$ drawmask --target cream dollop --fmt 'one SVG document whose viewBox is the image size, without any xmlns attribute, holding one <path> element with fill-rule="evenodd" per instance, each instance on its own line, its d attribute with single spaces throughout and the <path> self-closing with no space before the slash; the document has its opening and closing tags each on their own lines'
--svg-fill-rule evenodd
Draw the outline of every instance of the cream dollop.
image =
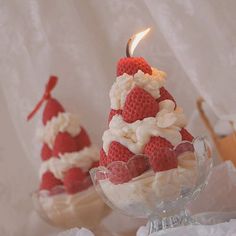
<svg viewBox="0 0 236 236">
<path fill-rule="evenodd" d="M 149 117 L 142 120 L 138 120 L 132 123 L 128 123 L 124 121 L 121 115 L 114 115 L 109 125 L 109 129 L 105 131 L 102 138 L 103 140 L 103 148 L 106 153 L 108 153 L 109 146 L 112 141 L 116 141 L 120 143 L 126 147 L 132 152 L 136 154 L 142 153 L 145 145 L 147 144 L 151 136 L 160 136 L 168 140 L 174 146 L 181 142 L 182 138 L 180 132 L 181 128 L 186 125 L 186 119 L 182 109 L 178 107 L 175 110 L 175 105 L 173 101 L 169 100 L 165 100 L 160 103 L 160 110 L 155 117 Z"/>
<path fill-rule="evenodd" d="M 47 122 L 46 126 L 42 127 L 37 130 L 37 135 L 41 141 L 47 143 L 50 148 L 52 149 L 56 137 L 59 131 L 60 132 L 67 132 L 73 137 L 74 137 L 79 134 L 81 130 L 79 117 L 74 114 L 70 113 L 63 112 L 65 113 L 59 113 L 58 116 L 54 117 L 49 121 Z"/>
<path fill-rule="evenodd" d="M 91 147 L 86 147 L 82 149 L 82 150 L 78 152 L 65 153 L 62 155 L 58 155 L 61 157 L 59 158 L 53 157 L 45 161 L 41 164 L 40 172 L 39 173 L 41 178 L 43 174 L 47 171 L 49 171 L 53 173 L 55 177 L 59 179 L 63 179 L 65 171 L 73 167 L 79 167 L 85 172 L 87 172 L 91 166 L 93 162 L 98 161 L 99 159 L 99 152 L 97 148 L 93 146 L 89 146 Z"/>
<path fill-rule="evenodd" d="M 139 87 L 144 89 L 145 90 L 149 93 L 156 99 L 160 97 L 160 91 L 159 89 L 164 86 L 165 82 L 165 73 L 154 68 L 152 68 L 152 75 L 147 74 L 143 73 L 140 69 L 134 76 L 129 75 L 125 73 L 121 76 L 117 77 L 115 82 L 112 86 L 110 92 L 110 94 L 111 108 L 116 110 L 121 109 L 123 108 L 126 98 L 128 94 L 135 86 L 139 86 Z"/>
</svg>

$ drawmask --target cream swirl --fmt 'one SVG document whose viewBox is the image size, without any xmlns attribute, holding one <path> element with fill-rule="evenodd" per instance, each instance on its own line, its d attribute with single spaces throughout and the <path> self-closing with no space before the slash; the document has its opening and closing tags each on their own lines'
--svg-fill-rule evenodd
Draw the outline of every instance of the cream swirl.
<svg viewBox="0 0 236 236">
<path fill-rule="evenodd" d="M 135 86 L 139 86 L 139 87 L 144 89 L 145 90 L 149 93 L 156 99 L 160 97 L 160 93 L 159 89 L 164 86 L 165 82 L 165 73 L 154 68 L 152 70 L 152 75 L 147 74 L 143 73 L 140 69 L 134 76 L 129 75 L 125 73 L 117 78 L 110 91 L 111 108 L 116 110 L 121 109 L 123 108 L 126 98 L 128 94 Z"/>
<path fill-rule="evenodd" d="M 103 148 L 106 153 L 108 153 L 109 146 L 112 141 L 116 141 L 127 147 L 130 151 L 136 154 L 142 153 L 145 145 L 147 144 L 151 136 L 160 136 L 166 139 L 174 145 L 174 146 L 181 142 L 182 138 L 180 132 L 181 128 L 186 125 L 186 119 L 182 109 L 178 107 L 175 110 L 175 105 L 173 101 L 169 100 L 165 100 L 160 103 L 160 110 L 155 117 L 149 117 L 142 120 L 138 120 L 132 123 L 128 123 L 124 121 L 121 115 L 114 115 L 109 125 L 109 129 L 104 132 L 103 137 Z"/>
<path fill-rule="evenodd" d="M 65 113 L 59 113 L 58 116 L 54 117 L 49 121 L 47 122 L 46 126 L 42 127 L 37 130 L 37 135 L 41 141 L 47 143 L 50 148 L 52 149 L 56 137 L 59 131 L 60 132 L 67 132 L 73 137 L 74 137 L 79 134 L 81 130 L 79 117 L 71 113 L 69 113 L 63 112 Z"/>
<path fill-rule="evenodd" d="M 87 172 L 91 166 L 93 162 L 98 161 L 99 159 L 99 153 L 97 148 L 93 146 L 89 146 L 91 147 L 86 147 L 81 150 L 82 151 L 76 152 L 64 153 L 63 155 L 59 154 L 60 158 L 53 157 L 45 161 L 41 164 L 40 173 L 40 179 L 46 171 L 49 171 L 53 173 L 55 177 L 59 179 L 63 179 L 64 173 L 64 172 L 73 167 L 79 167 L 85 172 Z"/>
</svg>

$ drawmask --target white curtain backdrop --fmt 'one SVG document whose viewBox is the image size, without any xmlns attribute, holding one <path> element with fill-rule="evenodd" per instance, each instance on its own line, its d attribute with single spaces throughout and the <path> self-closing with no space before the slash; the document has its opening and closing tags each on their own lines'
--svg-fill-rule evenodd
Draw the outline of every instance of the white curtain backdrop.
<svg viewBox="0 0 236 236">
<path fill-rule="evenodd" d="M 0 0 L 0 58 L 1 128 L 2 132 L 0 146 L 7 148 L 9 152 L 4 152 L 0 149 L 1 158 L 9 162 L 1 167 L 2 177 L 0 183 L 13 187 L 1 191 L 0 200 L 1 206 L 6 200 L 9 214 L 0 213 L 0 229 L 1 235 L 49 235 L 57 230 L 44 227 L 40 227 L 42 231 L 38 234 L 33 229 L 39 228 L 37 220 L 28 224 L 29 215 L 33 210 L 30 202 L 29 195 L 32 190 L 37 188 L 37 173 L 40 162 L 39 152 L 41 147 L 35 138 L 35 129 L 40 123 L 40 111 L 31 122 L 26 123 L 26 117 L 42 95 L 44 86 L 50 74 L 59 75 L 59 83 L 53 93 L 68 111 L 79 113 L 82 122 L 96 145 L 101 145 L 101 136 L 107 125 L 107 117 L 110 106 L 108 92 L 115 78 L 116 63 L 119 58 L 125 56 L 125 48 L 127 40 L 131 35 L 148 27 L 152 28 L 151 32 L 136 49 L 135 55 L 143 56 L 151 65 L 167 72 L 168 78 L 167 87 L 182 106 L 190 120 L 194 113 L 196 99 L 200 94 L 205 98 L 218 117 L 228 119 L 236 114 L 236 97 L 235 93 L 236 85 L 236 39 L 235 16 L 236 1 L 232 0 L 223 1 L 219 0 L 115 0 L 50 0 Z M 7 135 L 12 135 L 7 146 L 3 144 Z M 194 120 L 191 128 L 198 130 L 194 125 Z M 8 225 L 3 221 L 7 216 Z M 19 183 L 19 177 L 24 180 Z M 25 205 L 21 206 L 22 200 Z"/>
</svg>

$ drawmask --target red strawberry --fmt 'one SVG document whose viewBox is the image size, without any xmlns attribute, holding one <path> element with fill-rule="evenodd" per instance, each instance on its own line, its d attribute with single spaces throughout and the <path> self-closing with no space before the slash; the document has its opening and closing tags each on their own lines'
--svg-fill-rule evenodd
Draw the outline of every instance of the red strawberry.
<svg viewBox="0 0 236 236">
<path fill-rule="evenodd" d="M 59 132 L 56 137 L 53 149 L 53 156 L 58 157 L 59 154 L 63 154 L 66 153 L 79 151 L 79 146 L 78 148 L 77 140 L 70 135 L 69 133 L 65 132 Z"/>
<path fill-rule="evenodd" d="M 166 148 L 161 148 L 157 150 L 156 150 L 155 154 L 152 155 L 149 159 L 151 165 L 153 170 L 156 172 L 159 171 L 164 171 L 172 169 L 177 168 L 178 164 L 178 160 L 176 154 L 173 150 Z"/>
<path fill-rule="evenodd" d="M 88 177 L 86 173 L 83 172 L 80 168 L 76 167 L 70 169 L 65 173 L 63 182 L 66 190 L 68 192 L 66 193 L 73 194 L 86 189 L 91 185 L 91 181 L 90 177 Z"/>
<path fill-rule="evenodd" d="M 94 179 L 96 182 L 100 180 L 104 180 L 108 178 L 109 178 L 109 176 L 107 172 L 99 171 L 95 173 L 95 175 Z"/>
<path fill-rule="evenodd" d="M 103 149 L 102 147 L 100 150 L 100 163 L 98 163 L 102 166 L 106 166 L 107 164 L 107 160 L 108 162 L 107 157 L 107 156 L 104 150 Z"/>
<path fill-rule="evenodd" d="M 188 151 L 190 152 L 194 152 L 194 148 L 193 144 L 187 141 L 185 142 L 180 143 L 176 148 L 175 146 L 175 150 L 177 156 L 178 156 L 183 153 Z"/>
<path fill-rule="evenodd" d="M 151 75 L 152 74 L 152 70 L 150 66 L 148 64 L 144 59 L 145 58 L 139 57 L 127 57 L 125 58 L 121 58 L 118 63 L 117 66 L 117 76 L 123 75 L 125 73 L 129 75 L 133 75 L 139 71 L 137 70 L 140 70 Z"/>
<path fill-rule="evenodd" d="M 44 143 L 41 150 L 41 158 L 44 162 L 45 161 L 49 159 L 53 156 L 52 151 L 46 143 Z"/>
<path fill-rule="evenodd" d="M 116 110 L 112 109 L 111 110 L 109 114 L 108 123 L 109 124 L 115 114 L 116 116 L 117 114 L 122 115 L 122 110 L 118 109 L 120 110 Z"/>
<path fill-rule="evenodd" d="M 147 144 L 145 146 L 144 150 L 144 154 L 148 156 L 149 158 L 155 156 L 157 151 L 159 150 L 157 149 L 164 148 L 173 148 L 173 145 L 167 140 L 159 136 L 157 137 L 151 137 L 151 138 Z"/>
<path fill-rule="evenodd" d="M 51 98 L 48 100 L 43 112 L 43 124 L 46 125 L 46 123 L 54 117 L 55 117 L 61 112 L 65 112 L 64 108 L 62 106 L 56 99 L 52 98 Z"/>
<path fill-rule="evenodd" d="M 145 172 L 145 171 L 149 169 L 149 162 L 147 157 L 143 155 L 137 155 L 133 157 L 127 162 L 127 165 L 130 172 L 131 177 L 133 178 L 138 176 Z"/>
<path fill-rule="evenodd" d="M 88 135 L 83 127 L 81 127 L 81 131 L 80 132 L 75 138 L 75 139 L 77 143 L 77 151 L 79 151 L 86 147 L 89 147 L 91 144 L 91 142 Z"/>
<path fill-rule="evenodd" d="M 160 90 L 160 97 L 156 100 L 158 103 L 158 104 L 162 101 L 167 100 L 171 100 L 175 103 L 175 107 L 177 106 L 176 103 L 176 102 L 172 95 L 163 87 L 161 87 Z"/>
<path fill-rule="evenodd" d="M 194 138 L 185 128 L 182 128 L 180 132 L 182 137 L 182 140 L 192 142 Z"/>
<path fill-rule="evenodd" d="M 127 162 L 134 154 L 127 148 L 121 144 L 115 141 L 114 141 L 112 142 L 111 142 L 109 147 L 107 159 L 107 164 L 108 164 L 115 161 L 120 161 Z"/>
<path fill-rule="evenodd" d="M 139 87 L 135 86 L 130 92 L 127 96 L 124 107 L 122 115 L 124 120 L 129 123 L 131 123 L 138 120 L 141 120 L 147 117 L 155 117 L 157 113 L 159 110 L 159 106 L 155 99 L 147 92 L 143 89 Z"/>
<path fill-rule="evenodd" d="M 114 163 L 110 163 L 107 168 L 110 172 L 109 175 L 109 179 L 112 183 L 117 184 L 121 184 L 129 181 L 131 178 L 129 170 L 125 164 L 126 163 L 116 162 L 112 162 Z"/>
<path fill-rule="evenodd" d="M 54 177 L 54 175 L 49 171 L 48 171 L 44 173 L 42 177 L 40 188 L 40 190 L 47 190 L 49 191 L 53 189 L 54 187 L 59 186 L 63 184 L 62 181 Z"/>
</svg>

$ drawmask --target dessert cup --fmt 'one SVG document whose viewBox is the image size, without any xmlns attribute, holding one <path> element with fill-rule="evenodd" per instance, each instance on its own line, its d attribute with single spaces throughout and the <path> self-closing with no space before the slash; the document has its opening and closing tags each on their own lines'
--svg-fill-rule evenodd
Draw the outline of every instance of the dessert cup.
<svg viewBox="0 0 236 236">
<path fill-rule="evenodd" d="M 141 155 L 137 155 L 133 157 L 127 162 L 118 161 L 110 163 L 108 166 L 104 167 L 101 166 L 90 170 L 90 172 L 95 188 L 107 205 L 114 209 L 118 210 L 124 214 L 138 218 L 148 218 L 149 234 L 172 227 L 176 227 L 181 225 L 196 224 L 185 209 L 187 203 L 193 200 L 202 190 L 206 184 L 212 165 L 212 161 L 210 148 L 206 139 L 202 137 L 198 137 L 191 142 L 182 142 L 173 149 L 165 150 L 158 149 L 158 153 L 165 151 L 168 155 L 177 157 L 179 165 L 175 168 L 157 172 L 152 168 L 154 163 L 150 164 L 150 160 L 147 156 Z M 134 177 L 135 170 L 133 169 L 134 165 L 129 164 L 134 161 L 145 163 L 149 166 L 145 172 Z M 119 173 L 113 173 L 114 166 L 121 171 L 120 174 L 128 176 L 125 181 L 119 183 Z"/>
<path fill-rule="evenodd" d="M 109 207 L 104 204 L 104 203 L 97 193 L 93 186 L 81 191 L 74 194 L 67 194 L 63 186 L 59 187 L 55 187 L 52 191 L 42 190 L 35 191 L 32 195 L 34 206 L 40 217 L 48 223 L 54 226 L 62 228 L 84 227 L 93 230 L 97 229 L 102 219 L 108 215 L 110 211 Z"/>
</svg>

